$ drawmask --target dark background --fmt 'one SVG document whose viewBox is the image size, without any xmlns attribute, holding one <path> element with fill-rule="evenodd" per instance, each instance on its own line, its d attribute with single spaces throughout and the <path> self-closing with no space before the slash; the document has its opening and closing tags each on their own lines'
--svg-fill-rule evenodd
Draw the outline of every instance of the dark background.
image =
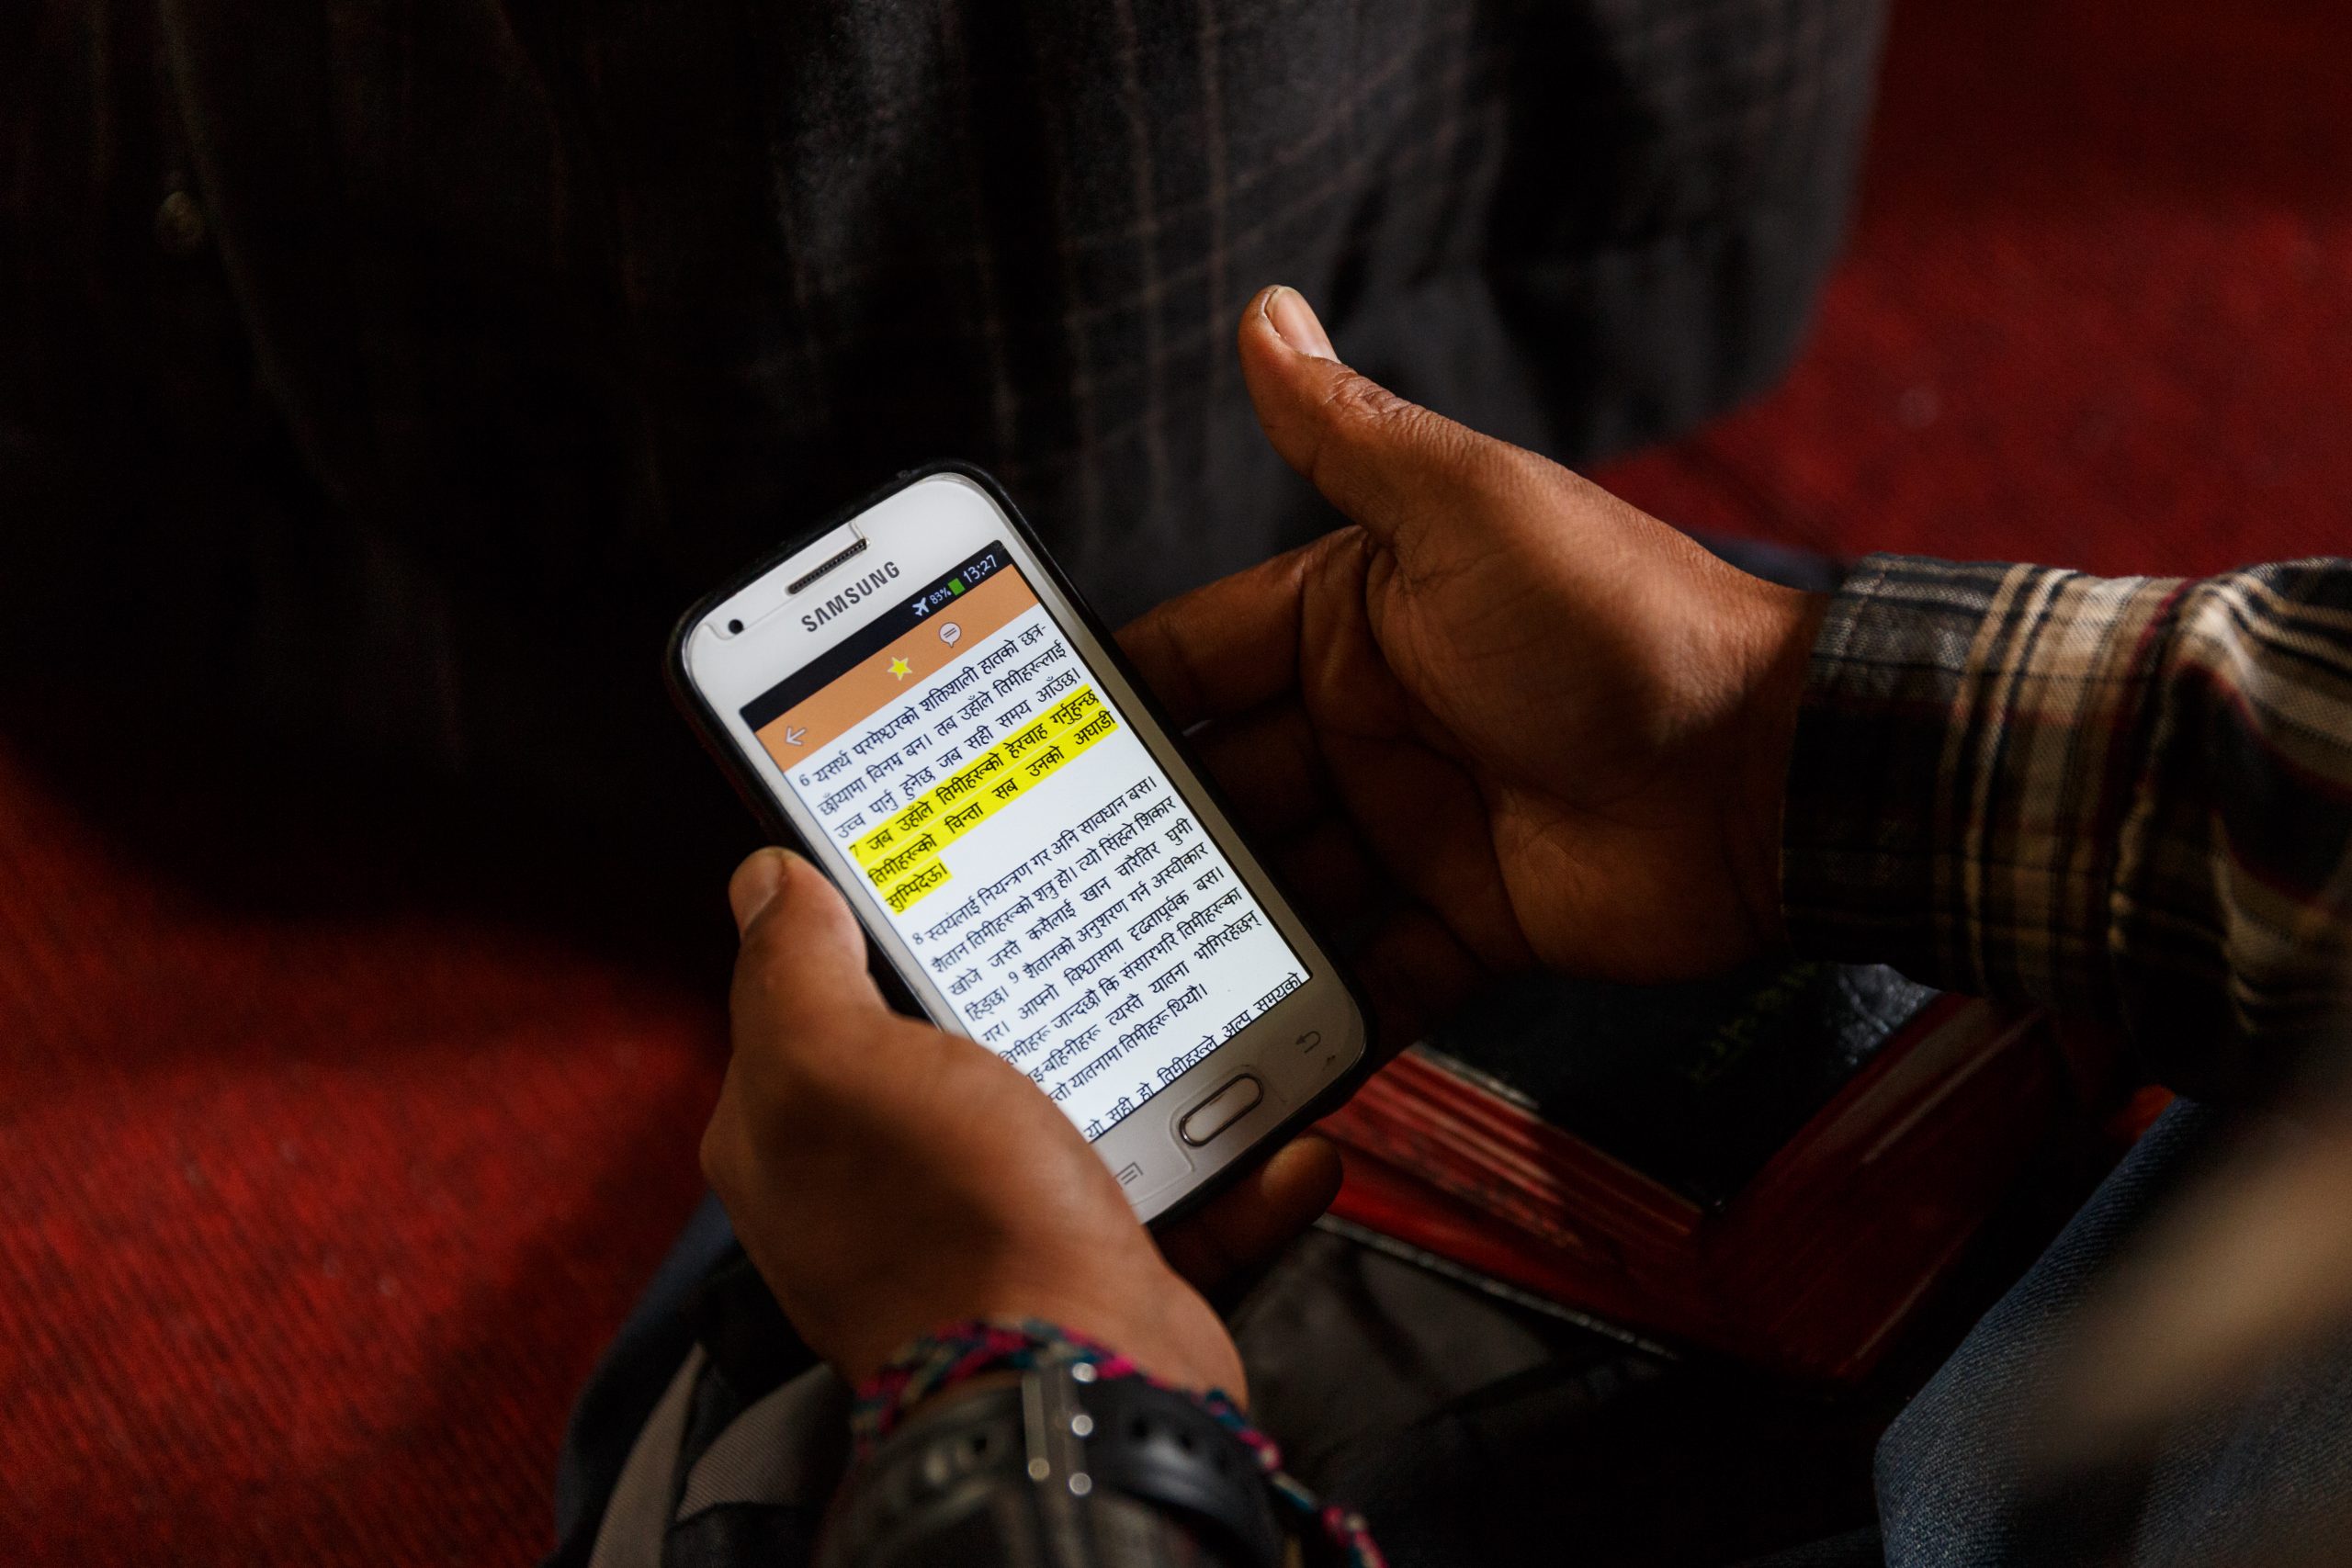
<svg viewBox="0 0 2352 1568">
<path fill-rule="evenodd" d="M 195 814 L 170 827 L 172 855 L 108 808 L 102 783 L 0 746 L 0 1537 L 14 1562 L 525 1562 L 547 1543 L 548 1472 L 569 1399 L 700 1188 L 694 1148 L 718 1076 L 717 994 L 705 978 L 727 947 L 718 888 L 653 959 L 622 924 L 548 921 L 534 886 L 573 888 L 628 847 L 584 839 L 517 855 L 495 897 L 331 899 L 295 908 L 222 881 L 239 834 Z M 1880 547 L 2176 572 L 2345 547 L 2352 466 L 2343 363 L 2352 345 L 2352 103 L 2342 92 L 2352 20 L 2318 0 L 2214 8 L 2180 0 L 1901 0 L 1856 231 L 1809 347 L 1785 386 L 1699 436 L 1611 467 L 1602 478 L 1674 522 L 1841 552 Z M 117 787 L 169 795 L 180 758 L 135 744 L 112 767 Z M 327 840 L 301 873 L 333 891 L 346 852 Z M 379 863 L 351 863 L 355 884 L 397 883 Z M 505 829 L 492 818 L 467 828 L 492 850 Z"/>
</svg>

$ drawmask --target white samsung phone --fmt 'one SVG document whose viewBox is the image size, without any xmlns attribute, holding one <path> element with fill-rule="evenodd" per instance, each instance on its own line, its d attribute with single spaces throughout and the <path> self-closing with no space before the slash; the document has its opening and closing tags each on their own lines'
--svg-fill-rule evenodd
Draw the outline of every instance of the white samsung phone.
<svg viewBox="0 0 2352 1568">
<path fill-rule="evenodd" d="M 798 840 L 846 893 L 876 948 L 933 1022 L 979 1041 L 1027 1073 L 1096 1146 L 1144 1220 L 1162 1219 L 1204 1196 L 1257 1150 L 1338 1104 L 1367 1062 L 1365 1017 L 1347 984 L 1236 830 L 1105 634 L 995 483 L 978 470 L 946 463 L 909 474 L 688 610 L 673 638 L 669 673 L 684 710 L 768 826 Z"/>
</svg>

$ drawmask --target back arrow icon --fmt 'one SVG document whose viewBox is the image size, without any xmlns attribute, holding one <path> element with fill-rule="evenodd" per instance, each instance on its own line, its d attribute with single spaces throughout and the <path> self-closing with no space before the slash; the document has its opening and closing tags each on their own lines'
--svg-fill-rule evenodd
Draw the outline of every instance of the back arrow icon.
<svg viewBox="0 0 2352 1568">
<path fill-rule="evenodd" d="M 802 744 L 802 738 L 806 735 L 805 728 L 788 726 L 784 738 L 786 743 L 797 746 Z"/>
</svg>

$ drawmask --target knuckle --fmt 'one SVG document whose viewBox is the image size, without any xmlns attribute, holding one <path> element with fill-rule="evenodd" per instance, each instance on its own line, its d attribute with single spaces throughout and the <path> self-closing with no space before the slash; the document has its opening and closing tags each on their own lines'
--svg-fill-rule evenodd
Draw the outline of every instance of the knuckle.
<svg viewBox="0 0 2352 1568">
<path fill-rule="evenodd" d="M 1316 455 L 1318 461 L 1336 461 L 1359 469 L 1391 466 L 1401 457 L 1426 477 L 1461 479 L 1474 472 L 1484 446 L 1493 445 L 1456 423 L 1359 374 L 1349 370 L 1328 390 L 1323 402 L 1326 436 Z"/>
<path fill-rule="evenodd" d="M 1342 369 L 1324 396 L 1323 412 L 1337 422 L 1381 426 L 1390 425 L 1407 418 L 1425 412 L 1371 378 L 1351 369 Z"/>
<path fill-rule="evenodd" d="M 739 1032 L 750 1027 L 766 1040 L 784 1040 L 794 1032 L 808 1003 L 801 978 L 781 942 L 774 941 L 747 942 L 737 956 L 730 988 L 729 1006 Z"/>
<path fill-rule="evenodd" d="M 824 1024 L 797 1029 L 737 1030 L 729 1090 L 747 1130 L 765 1138 L 803 1137 L 845 1113 L 868 1089 L 867 1060 L 876 1043 L 851 1029 Z"/>
</svg>

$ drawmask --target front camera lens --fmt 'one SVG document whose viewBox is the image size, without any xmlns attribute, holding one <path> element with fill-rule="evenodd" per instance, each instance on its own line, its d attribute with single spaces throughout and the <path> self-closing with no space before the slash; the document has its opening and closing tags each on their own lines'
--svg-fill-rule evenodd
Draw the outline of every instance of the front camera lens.
<svg viewBox="0 0 2352 1568">
<path fill-rule="evenodd" d="M 730 635 L 741 634 L 744 628 L 744 623 L 740 619 L 730 619 L 728 625 L 728 629 Z"/>
</svg>

